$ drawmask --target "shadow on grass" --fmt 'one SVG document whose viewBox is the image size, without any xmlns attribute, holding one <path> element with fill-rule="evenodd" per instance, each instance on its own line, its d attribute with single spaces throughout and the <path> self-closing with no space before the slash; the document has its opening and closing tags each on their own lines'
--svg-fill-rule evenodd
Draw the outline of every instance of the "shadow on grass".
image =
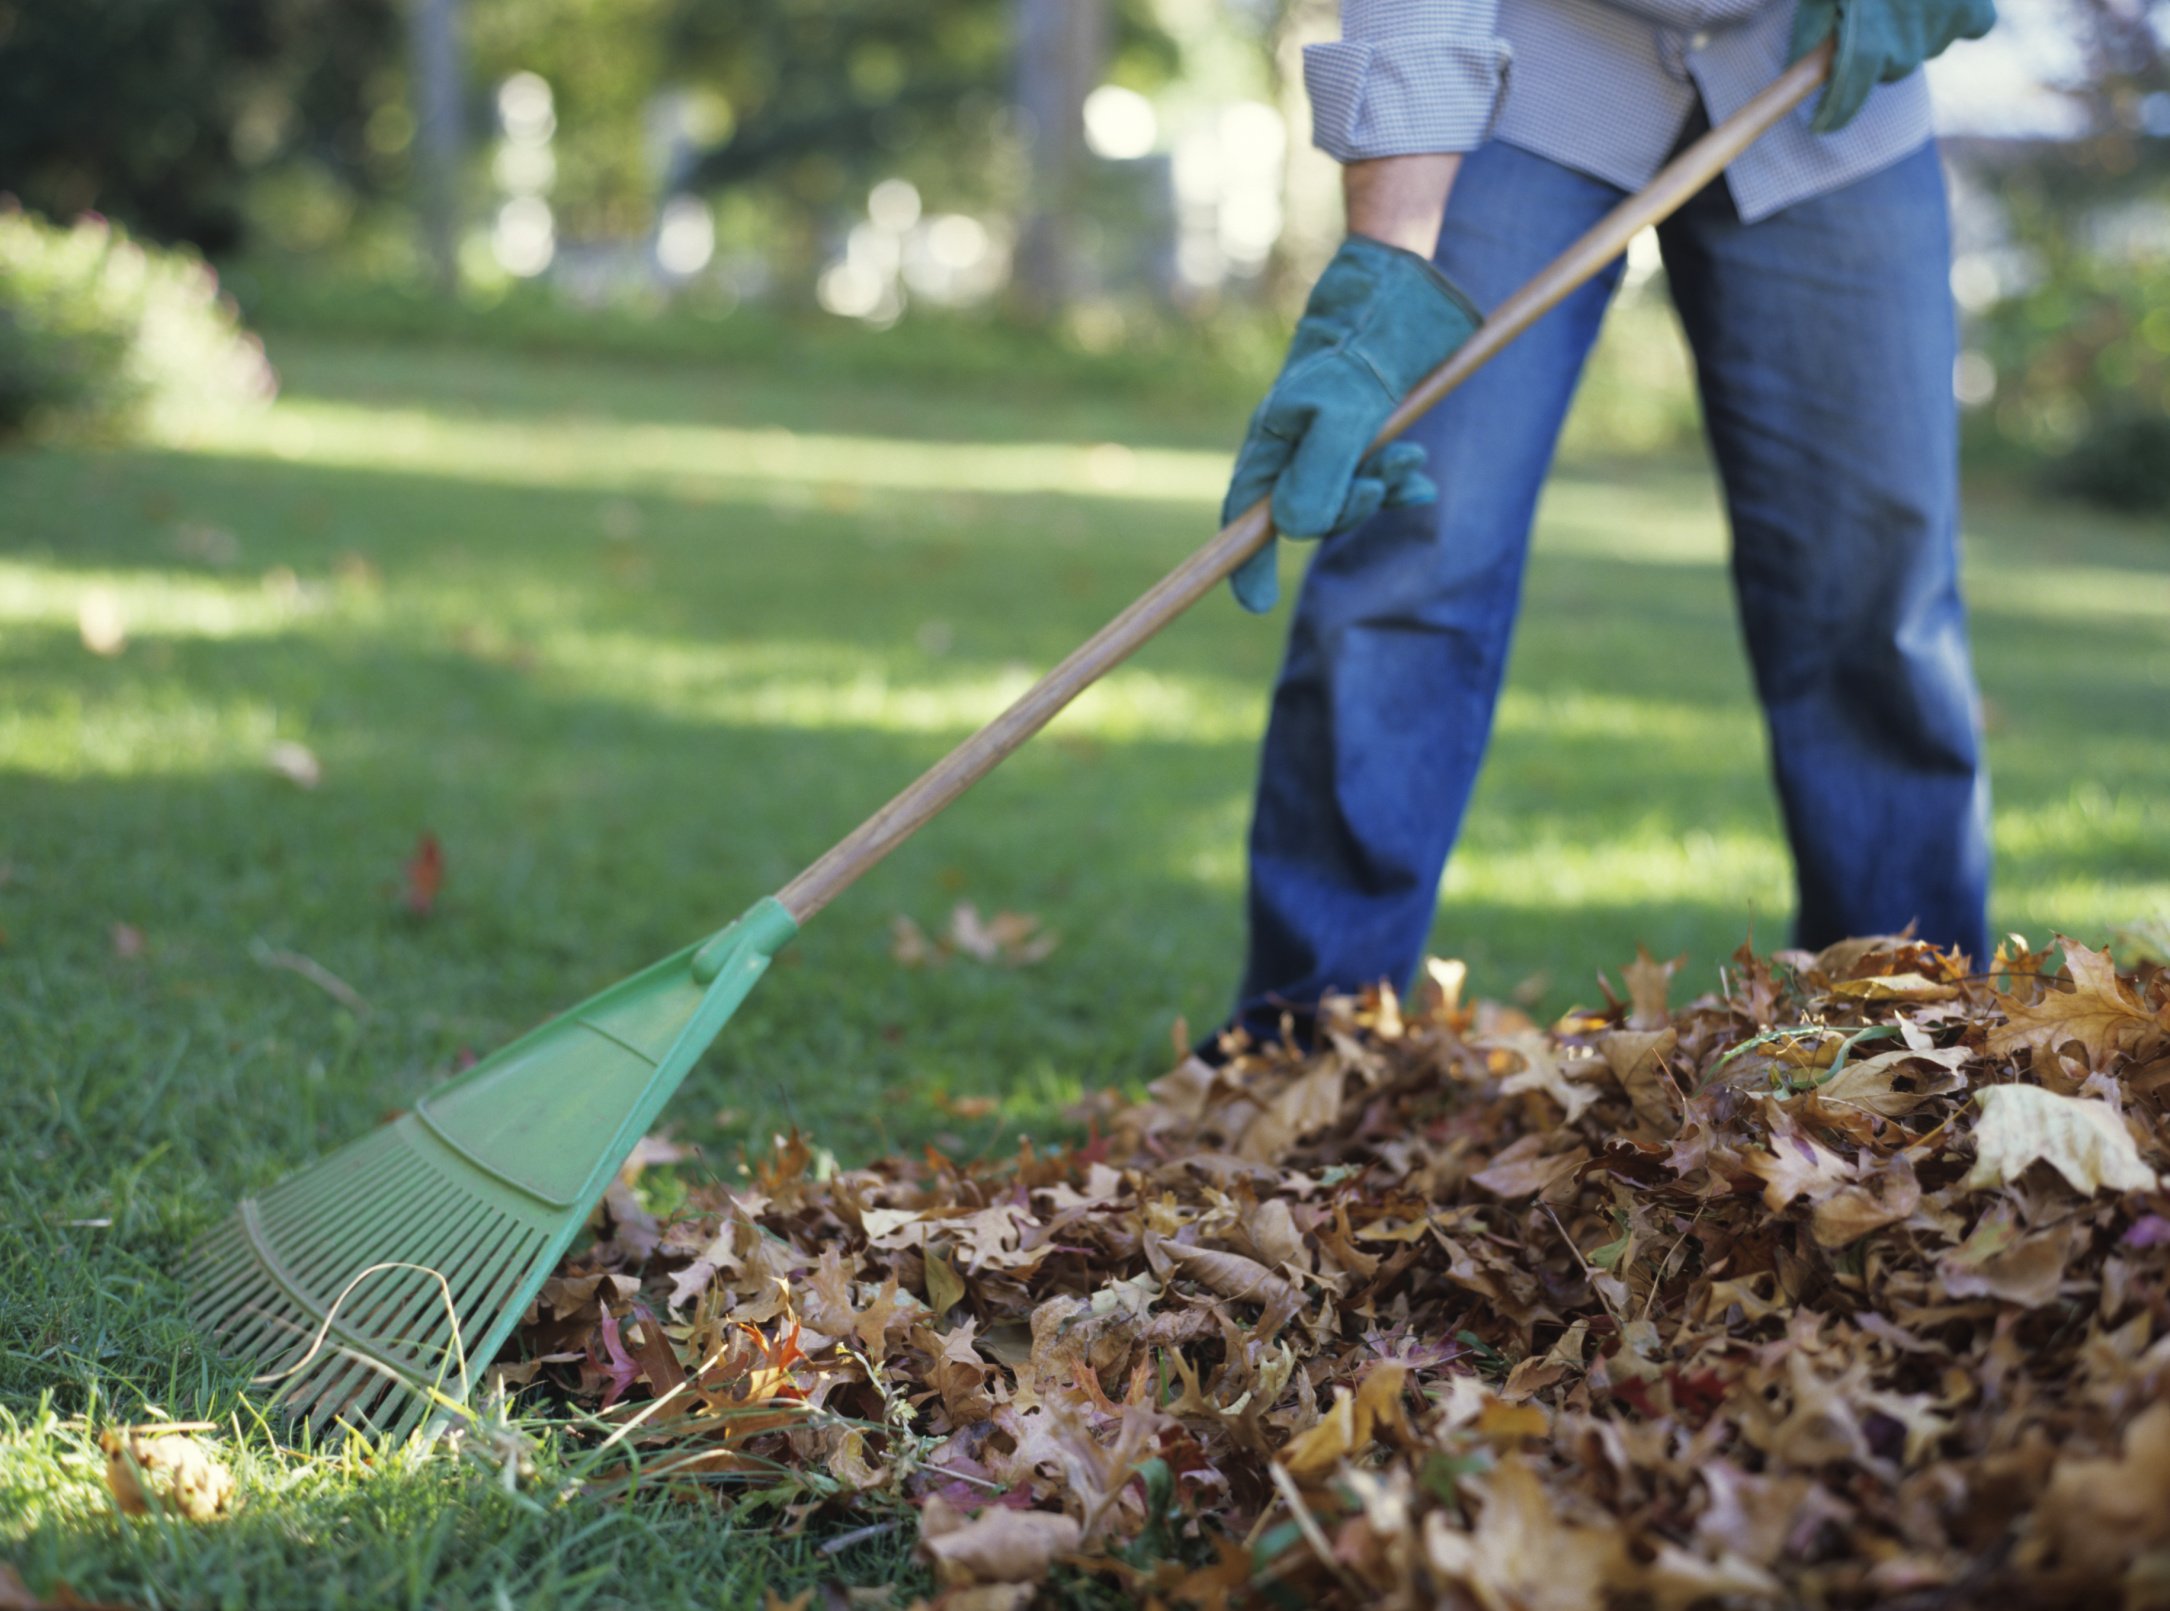
<svg viewBox="0 0 2170 1611">
<path fill-rule="evenodd" d="M 528 420 L 592 417 L 614 424 L 756 425 L 815 433 L 866 432 L 938 443 L 1068 441 L 1113 441 L 1198 448 L 1233 455 L 1253 400 L 1230 393 L 1224 402 L 1202 403 L 1196 395 L 1159 397 L 1147 386 L 1096 393 L 1047 384 L 1030 375 L 907 386 L 894 381 L 859 384 L 824 373 L 797 374 L 777 364 L 653 365 L 604 358 L 312 339 L 272 347 L 283 395 L 399 407 L 442 406 Z"/>
</svg>

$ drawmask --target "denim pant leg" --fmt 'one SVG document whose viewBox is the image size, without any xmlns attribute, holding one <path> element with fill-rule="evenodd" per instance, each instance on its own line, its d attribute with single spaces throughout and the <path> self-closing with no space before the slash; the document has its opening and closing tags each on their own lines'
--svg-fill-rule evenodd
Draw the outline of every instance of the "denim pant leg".
<svg viewBox="0 0 2170 1611">
<path fill-rule="evenodd" d="M 1408 980 L 1428 938 L 1441 873 L 1478 771 L 1503 671 L 1535 504 L 1570 398 L 1618 275 L 1617 265 L 1551 312 L 1411 430 L 1442 493 L 1436 504 L 1389 511 L 1321 547 L 1301 588 L 1265 737 L 1250 840 L 1249 949 L 1235 1020 L 1271 1039 L 1285 1010 L 1306 1030 L 1309 1010 L 1325 992 Z M 1496 142 L 1466 159 L 1451 195 L 1436 261 L 1482 307 L 1496 306 L 1621 198 L 1619 190 Z"/>
<path fill-rule="evenodd" d="M 1708 429 L 1731 514 L 1734 579 L 1798 877 L 1797 943 L 1815 948 L 1848 935 L 1895 932 L 1914 922 L 1921 936 L 1987 961 L 1988 787 L 1958 568 L 1956 420 L 1951 384 L 1955 341 L 1945 189 L 1933 145 L 1891 167 L 1749 226 L 1741 223 L 1722 184 L 1711 186 L 1660 231 L 1667 270 L 1697 364 Z"/>
</svg>

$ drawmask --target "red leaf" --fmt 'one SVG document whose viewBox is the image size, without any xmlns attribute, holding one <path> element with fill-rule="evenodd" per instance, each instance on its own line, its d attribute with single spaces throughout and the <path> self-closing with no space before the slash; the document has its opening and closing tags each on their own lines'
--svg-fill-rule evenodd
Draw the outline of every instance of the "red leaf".
<svg viewBox="0 0 2170 1611">
<path fill-rule="evenodd" d="M 434 834 L 425 830 L 418 837 L 413 853 L 404 865 L 403 905 L 415 917 L 426 917 L 431 914 L 445 877 L 445 859 L 441 845 Z"/>
<path fill-rule="evenodd" d="M 641 1373 L 641 1367 L 624 1348 L 618 1318 L 605 1309 L 598 1329 L 603 1351 L 608 1359 L 607 1373 L 609 1388 L 601 1403 L 601 1408 L 608 1409 L 628 1390 Z"/>
</svg>

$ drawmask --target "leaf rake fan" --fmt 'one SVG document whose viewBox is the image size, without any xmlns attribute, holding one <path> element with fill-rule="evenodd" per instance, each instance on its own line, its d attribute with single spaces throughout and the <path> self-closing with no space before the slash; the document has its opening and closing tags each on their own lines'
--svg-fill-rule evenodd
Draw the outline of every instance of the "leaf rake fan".
<svg viewBox="0 0 2170 1611">
<path fill-rule="evenodd" d="M 1210 590 L 1271 537 L 1263 500 L 1233 521 L 979 732 L 966 740 L 804 872 L 718 933 L 628 978 L 518 1040 L 417 1102 L 413 1110 L 248 1201 L 190 1252 L 191 1311 L 227 1355 L 256 1364 L 280 1407 L 321 1430 L 337 1423 L 398 1435 L 465 1399 L 472 1375 L 492 1360 L 641 1135 L 798 927 L 1041 728 L 1077 695 Z M 1636 232 L 1667 217 L 1823 82 L 1829 47 L 1797 62 L 1743 108 L 1694 144 L 1498 308 L 1464 347 L 1418 385 L 1380 432 L 1389 441 L 1556 303 L 1621 253 Z"/>
</svg>

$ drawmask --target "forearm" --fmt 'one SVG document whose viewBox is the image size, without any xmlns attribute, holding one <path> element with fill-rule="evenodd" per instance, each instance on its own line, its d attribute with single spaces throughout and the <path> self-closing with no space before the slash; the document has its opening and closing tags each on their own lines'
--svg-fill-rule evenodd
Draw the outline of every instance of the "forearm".
<svg viewBox="0 0 2170 1611">
<path fill-rule="evenodd" d="M 1429 259 L 1436 248 L 1448 197 L 1462 159 L 1459 153 L 1423 153 L 1350 162 L 1343 167 L 1343 186 L 1347 231 L 1395 246 Z"/>
</svg>

